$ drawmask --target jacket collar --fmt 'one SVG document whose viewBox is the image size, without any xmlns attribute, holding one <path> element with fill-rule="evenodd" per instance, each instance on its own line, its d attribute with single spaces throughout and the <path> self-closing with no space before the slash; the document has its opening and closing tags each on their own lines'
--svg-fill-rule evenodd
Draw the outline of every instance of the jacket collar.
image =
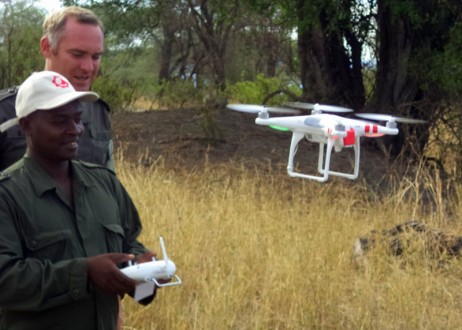
<svg viewBox="0 0 462 330">
<path fill-rule="evenodd" d="M 26 155 L 23 159 L 24 167 L 31 179 L 31 184 L 37 196 L 42 196 L 46 192 L 52 190 L 56 190 L 57 188 L 56 184 L 50 176 L 37 162 Z M 83 187 L 89 187 L 94 185 L 84 174 L 76 161 L 72 160 L 70 166 L 71 164 L 71 171 L 73 178 L 73 183 L 80 185 Z"/>
</svg>

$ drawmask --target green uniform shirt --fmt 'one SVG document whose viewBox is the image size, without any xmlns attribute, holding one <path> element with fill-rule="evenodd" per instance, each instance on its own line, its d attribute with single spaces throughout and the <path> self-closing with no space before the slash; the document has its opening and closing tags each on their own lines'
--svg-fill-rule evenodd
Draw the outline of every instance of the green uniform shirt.
<svg viewBox="0 0 462 330">
<path fill-rule="evenodd" d="M 101 99 L 95 102 L 81 102 L 82 106 L 82 121 L 84 125 L 84 130 L 80 138 L 77 159 L 87 162 L 102 165 L 114 170 L 113 155 L 113 146 L 110 121 L 109 116 L 109 106 Z M 23 157 L 26 151 L 27 143 L 24 135 L 20 126 L 17 125 L 0 134 L 0 172 Z M 17 88 L 12 88 L 0 91 L 0 124 L 16 116 L 15 109 L 15 103 L 17 92 Z"/>
<path fill-rule="evenodd" d="M 147 250 L 136 239 L 142 227 L 138 213 L 130 197 L 113 172 L 103 167 L 75 161 L 70 162 L 73 178 L 74 205 L 61 193 L 46 172 L 33 160 L 26 156 L 4 172 L 0 180 L 0 329 L 79 329 L 115 329 L 118 315 L 118 299 L 116 295 L 106 294 L 96 289 L 87 279 L 87 270 L 84 258 L 106 253 L 117 252 L 140 254 Z"/>
</svg>

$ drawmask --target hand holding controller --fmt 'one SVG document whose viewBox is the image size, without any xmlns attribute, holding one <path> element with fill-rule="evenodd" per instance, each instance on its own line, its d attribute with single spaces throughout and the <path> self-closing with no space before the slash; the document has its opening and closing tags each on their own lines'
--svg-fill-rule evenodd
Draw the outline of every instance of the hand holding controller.
<svg viewBox="0 0 462 330">
<path fill-rule="evenodd" d="M 182 283 L 180 278 L 175 274 L 176 270 L 176 266 L 172 261 L 168 259 L 163 239 L 164 238 L 160 237 L 160 243 L 164 260 L 157 260 L 153 257 L 153 261 L 136 264 L 132 264 L 129 261 L 129 265 L 121 270 L 125 275 L 138 282 L 154 282 L 159 287 L 178 285 Z M 171 281 L 174 277 L 175 281 Z"/>
</svg>

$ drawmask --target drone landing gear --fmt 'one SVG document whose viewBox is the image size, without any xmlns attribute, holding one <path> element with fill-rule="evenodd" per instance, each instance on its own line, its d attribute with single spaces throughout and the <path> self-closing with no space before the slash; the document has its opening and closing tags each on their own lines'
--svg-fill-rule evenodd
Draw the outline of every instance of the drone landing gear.
<svg viewBox="0 0 462 330">
<path fill-rule="evenodd" d="M 298 132 L 293 132 L 289 155 L 288 167 L 287 168 L 289 176 L 315 180 L 319 182 L 325 182 L 328 180 L 328 176 L 331 175 L 342 177 L 353 180 L 357 178 L 359 173 L 360 145 L 359 137 L 355 138 L 354 148 L 355 156 L 355 164 L 353 173 L 344 173 L 329 170 L 332 150 L 335 140 L 331 137 L 327 137 L 326 156 L 324 159 L 324 148 L 326 144 L 322 142 L 319 143 L 318 172 L 322 174 L 322 176 L 311 175 L 295 172 L 293 170 L 294 157 L 297 151 L 298 144 L 305 134 Z"/>
</svg>

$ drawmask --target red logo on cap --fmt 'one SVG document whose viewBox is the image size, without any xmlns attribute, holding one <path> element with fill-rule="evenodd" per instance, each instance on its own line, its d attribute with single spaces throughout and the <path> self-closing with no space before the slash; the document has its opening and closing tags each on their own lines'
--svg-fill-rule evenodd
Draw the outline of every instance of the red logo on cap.
<svg viewBox="0 0 462 330">
<path fill-rule="evenodd" d="M 69 83 L 65 80 L 58 76 L 54 76 L 52 81 L 55 85 L 55 86 L 63 88 L 67 88 L 69 87 Z"/>
</svg>

